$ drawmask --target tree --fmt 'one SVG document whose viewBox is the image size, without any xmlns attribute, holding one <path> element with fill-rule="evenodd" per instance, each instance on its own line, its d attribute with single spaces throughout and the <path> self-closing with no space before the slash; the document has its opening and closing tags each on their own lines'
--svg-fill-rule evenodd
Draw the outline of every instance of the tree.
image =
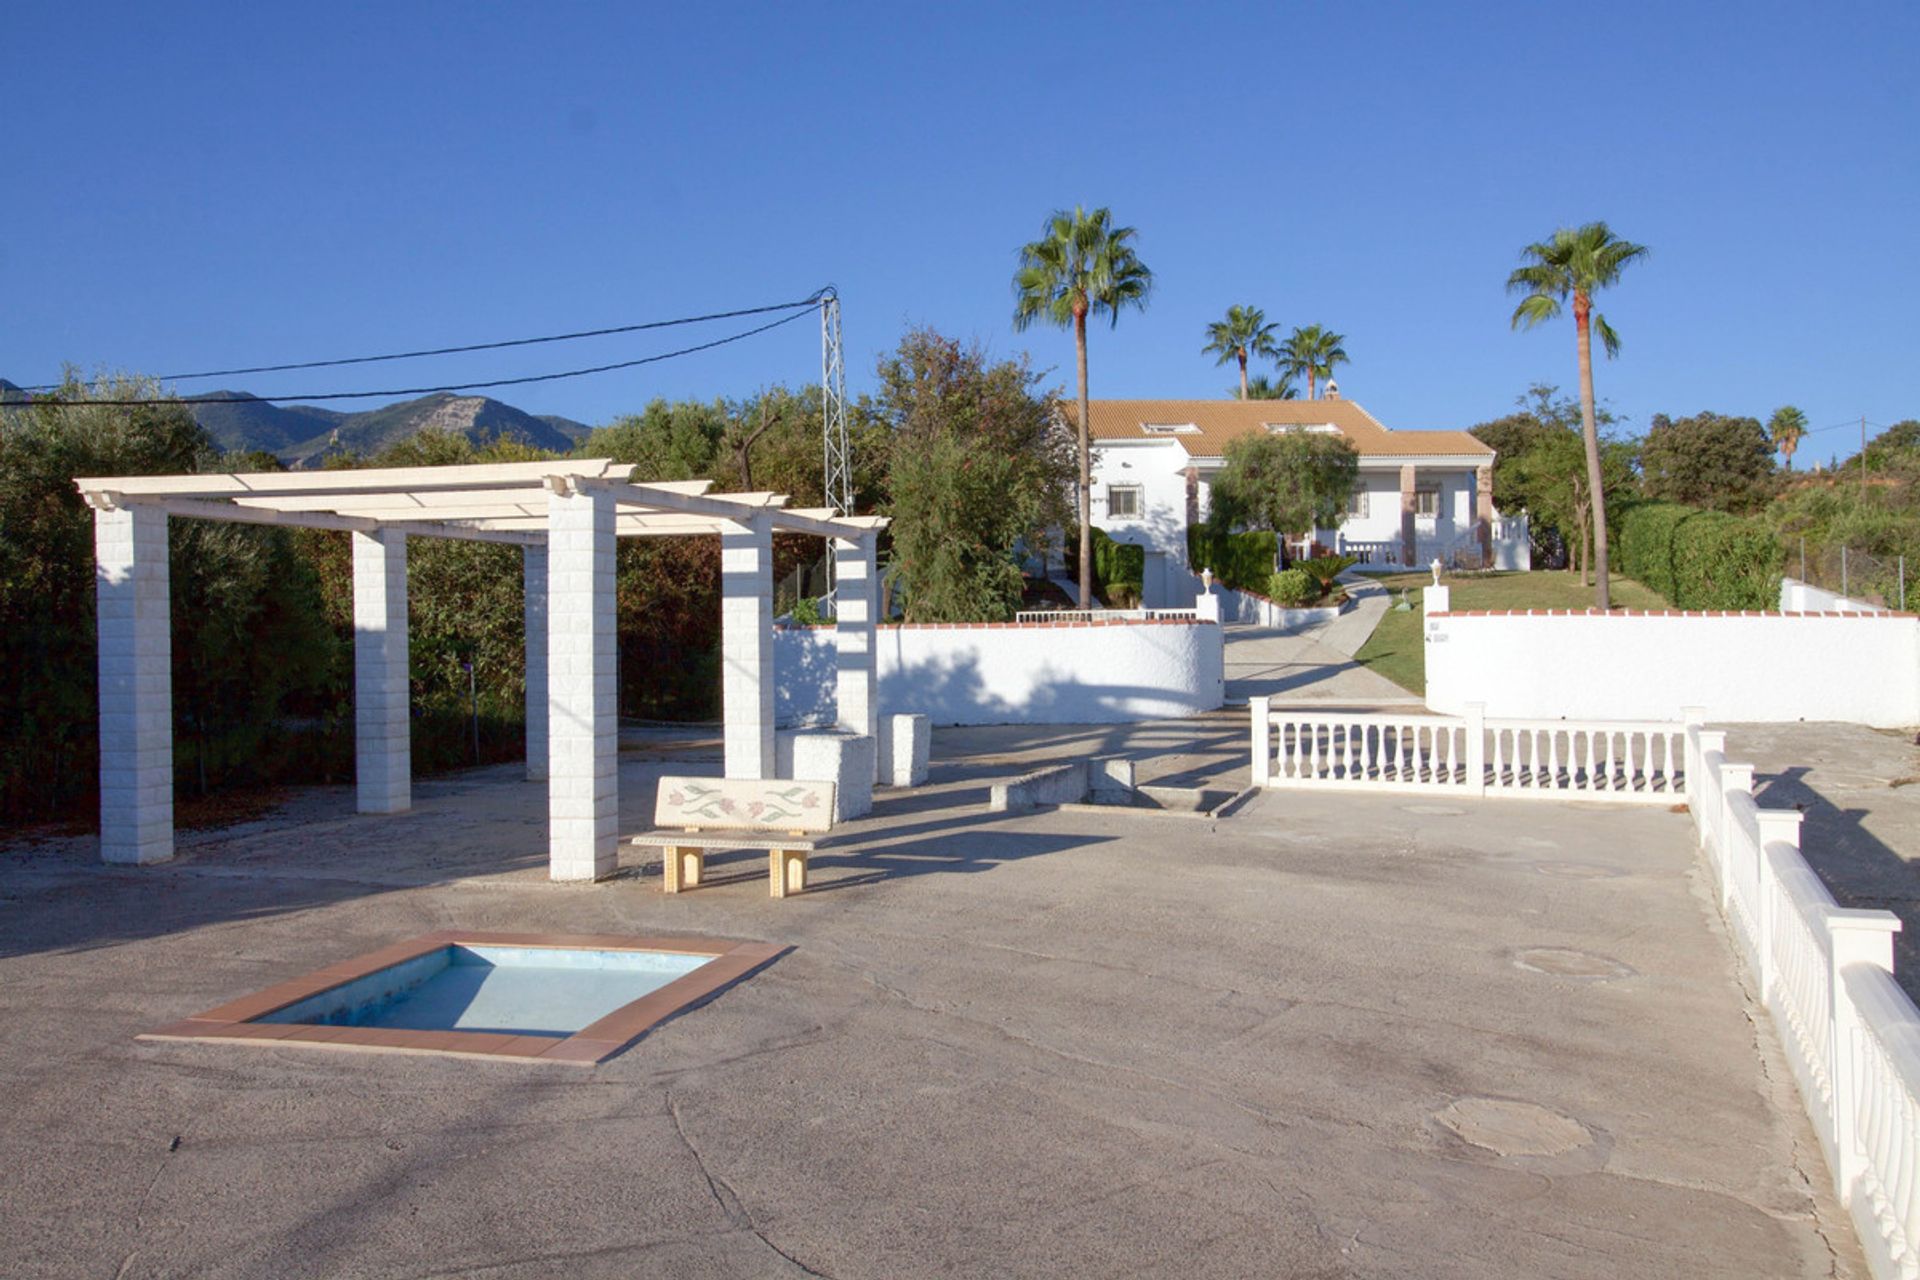
<svg viewBox="0 0 1920 1280">
<path fill-rule="evenodd" d="M 1616 283 L 1626 266 L 1647 256 L 1647 248 L 1615 237 L 1604 222 L 1592 222 L 1576 229 L 1559 228 L 1549 240 L 1528 245 L 1522 252 L 1523 265 L 1509 274 L 1507 290 L 1524 295 L 1513 313 L 1512 326 L 1529 328 L 1558 316 L 1570 298 L 1575 320 L 1583 435 L 1587 459 L 1598 607 L 1610 609 L 1610 594 L 1604 476 L 1594 404 L 1590 333 L 1597 328 L 1609 359 L 1618 355 L 1619 337 L 1603 317 L 1592 310 L 1593 294 Z"/>
<path fill-rule="evenodd" d="M 1056 395 L 1046 390 L 1025 359 L 989 364 L 981 347 L 962 344 L 928 329 L 915 329 L 878 365 L 879 393 L 861 404 L 861 413 L 885 423 L 891 432 L 890 469 L 893 569 L 907 596 L 907 618 L 912 621 L 989 621 L 1010 619 L 1023 597 L 1018 548 L 1038 544 L 1048 528 L 1064 524 L 1069 515 L 1065 498 L 1074 468 L 1071 440 L 1063 428 Z"/>
<path fill-rule="evenodd" d="M 1531 523 L 1539 530 L 1552 530 L 1561 538 L 1567 553 L 1566 569 L 1581 572 L 1583 586 L 1589 581 L 1589 572 L 1597 567 L 1592 551 L 1596 538 L 1584 443 L 1580 432 L 1564 426 L 1544 425 L 1525 451 L 1512 461 L 1512 484 L 1525 495 Z M 1603 511 L 1615 496 L 1623 496 L 1633 485 L 1634 444 L 1624 441 L 1602 441 Z"/>
<path fill-rule="evenodd" d="M 1640 453 L 1643 490 L 1649 498 L 1735 514 L 1748 514 L 1764 506 L 1772 494 L 1774 473 L 1773 450 L 1767 434 L 1757 419 L 1704 412 L 1690 417 L 1670 420 L 1665 414 L 1654 414 Z"/>
<path fill-rule="evenodd" d="M 1807 433 L 1808 419 L 1803 411 L 1793 405 L 1786 405 L 1776 410 L 1769 420 L 1768 433 L 1772 447 L 1783 456 L 1785 470 L 1792 471 L 1792 459 L 1799 443 Z"/>
<path fill-rule="evenodd" d="M 1258 400 L 1292 400 L 1298 398 L 1298 390 L 1290 373 L 1282 372 L 1277 379 L 1270 379 L 1265 375 L 1255 375 L 1247 382 L 1243 398 Z"/>
<path fill-rule="evenodd" d="M 1278 359 L 1284 373 L 1293 377 L 1304 377 L 1308 385 L 1308 399 L 1318 398 L 1318 384 L 1321 379 L 1331 379 L 1333 370 L 1337 365 L 1350 362 L 1343 346 L 1344 336 L 1327 330 L 1318 324 L 1295 328 L 1282 346 Z"/>
<path fill-rule="evenodd" d="M 1210 520 L 1218 533 L 1248 527 L 1269 529 L 1280 535 L 1299 535 L 1316 528 L 1336 528 L 1343 521 L 1349 499 L 1358 479 L 1358 454 L 1344 436 L 1304 431 L 1286 431 L 1245 435 L 1227 444 L 1221 470 L 1212 482 Z"/>
<path fill-rule="evenodd" d="M 1088 371 L 1086 330 L 1089 314 L 1106 314 L 1115 327 L 1121 311 L 1128 307 L 1144 310 L 1152 283 L 1151 271 L 1139 260 L 1134 248 L 1135 228 L 1114 226 L 1107 207 L 1089 212 L 1078 206 L 1073 211 L 1057 211 L 1046 220 L 1042 238 L 1023 246 L 1014 280 L 1016 299 L 1014 326 L 1020 332 L 1041 318 L 1057 327 L 1071 327 L 1075 338 L 1078 385 L 1078 451 L 1079 601 L 1081 608 L 1092 608 L 1091 491 Z"/>
<path fill-rule="evenodd" d="M 1518 411 L 1473 427 L 1469 433 L 1496 451 L 1493 475 L 1493 495 L 1496 506 L 1507 513 L 1525 509 L 1529 514 L 1529 531 L 1538 563 L 1551 563 L 1565 550 L 1569 568 L 1577 562 L 1575 548 L 1588 520 L 1565 519 L 1564 488 L 1556 471 L 1528 465 L 1529 456 L 1538 448 L 1557 443 L 1563 435 L 1578 445 L 1582 411 L 1577 401 L 1560 395 L 1558 386 L 1536 382 L 1515 400 Z M 1603 430 L 1615 423 L 1615 416 L 1603 406 L 1596 406 L 1596 419 Z M 1618 486 L 1609 480 L 1608 498 L 1632 481 L 1630 472 Z M 1541 492 L 1542 484 L 1552 487 L 1552 495 Z"/>
<path fill-rule="evenodd" d="M 1210 323 L 1207 330 L 1208 342 L 1202 349 L 1203 354 L 1217 353 L 1219 366 L 1237 359 L 1239 374 L 1239 399 L 1249 399 L 1248 364 L 1250 355 L 1268 359 L 1278 358 L 1280 350 L 1274 338 L 1275 324 L 1267 323 L 1263 311 L 1256 307 L 1231 305 L 1224 320 Z"/>
</svg>

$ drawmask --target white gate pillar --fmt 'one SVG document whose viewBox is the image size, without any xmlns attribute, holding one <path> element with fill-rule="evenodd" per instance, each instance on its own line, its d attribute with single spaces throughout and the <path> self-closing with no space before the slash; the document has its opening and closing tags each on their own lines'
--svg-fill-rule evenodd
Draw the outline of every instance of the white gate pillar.
<svg viewBox="0 0 1920 1280">
<path fill-rule="evenodd" d="M 115 863 L 156 863 L 173 857 L 173 753 L 171 715 L 168 518 L 162 508 L 138 505 L 95 510 L 100 766 L 101 859 Z"/>
<path fill-rule="evenodd" d="M 397 532 L 351 533 L 355 643 L 355 724 L 357 807 L 360 813 L 396 813 L 410 808 L 410 704 L 406 535 Z"/>
<path fill-rule="evenodd" d="M 557 880 L 597 880 L 613 873 L 617 864 L 618 815 L 615 554 L 615 495 L 608 489 L 581 488 L 576 480 L 557 480 L 549 501 L 547 620 L 549 709 L 548 720 L 550 878 Z"/>
<path fill-rule="evenodd" d="M 546 780 L 549 768 L 548 703 L 549 699 L 547 603 L 548 587 L 548 551 L 545 545 L 526 544 L 523 548 L 524 679 L 525 775 L 529 781 Z"/>
<path fill-rule="evenodd" d="M 837 726 L 846 732 L 877 738 L 878 722 L 875 627 L 876 617 L 875 534 L 869 533 L 856 539 L 835 539 L 835 635 L 837 651 Z"/>
<path fill-rule="evenodd" d="M 769 779 L 775 776 L 775 701 L 772 616 L 772 559 L 771 522 L 763 515 L 722 525 L 722 650 L 725 777 L 732 779 Z"/>
</svg>

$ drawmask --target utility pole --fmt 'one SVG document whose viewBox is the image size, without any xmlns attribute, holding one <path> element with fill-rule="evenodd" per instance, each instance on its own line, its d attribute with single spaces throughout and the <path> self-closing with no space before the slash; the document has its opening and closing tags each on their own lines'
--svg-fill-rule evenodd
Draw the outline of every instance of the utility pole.
<svg viewBox="0 0 1920 1280">
<path fill-rule="evenodd" d="M 840 301 L 835 288 L 829 284 L 820 294 L 823 374 L 822 379 L 824 479 L 824 502 L 844 516 L 853 514 L 853 489 L 846 417 L 846 399 L 841 331 Z M 825 559 L 827 580 L 830 592 L 836 582 L 834 550 L 829 540 Z"/>
</svg>

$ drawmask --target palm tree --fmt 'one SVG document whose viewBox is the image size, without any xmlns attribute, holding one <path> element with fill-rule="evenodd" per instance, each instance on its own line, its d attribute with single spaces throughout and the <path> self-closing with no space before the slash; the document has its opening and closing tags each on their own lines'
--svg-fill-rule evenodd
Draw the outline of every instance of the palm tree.
<svg viewBox="0 0 1920 1280">
<path fill-rule="evenodd" d="M 1023 246 L 1014 282 L 1016 297 L 1014 328 L 1022 332 L 1037 319 L 1074 330 L 1078 378 L 1079 536 L 1079 588 L 1081 608 L 1092 607 L 1092 576 L 1088 368 L 1086 330 L 1089 313 L 1105 313 L 1116 327 L 1120 310 L 1129 306 L 1144 310 L 1153 275 L 1134 253 L 1135 228 L 1113 226 L 1109 208 L 1088 211 L 1078 205 L 1072 211 L 1058 210 L 1045 221 L 1042 238 Z"/>
<path fill-rule="evenodd" d="M 1206 331 L 1209 340 L 1202 353 L 1218 353 L 1218 364 L 1223 365 L 1237 358 L 1239 369 L 1239 399 L 1249 399 L 1248 362 L 1250 355 L 1271 359 L 1279 356 L 1279 350 L 1273 335 L 1277 325 L 1265 322 L 1264 312 L 1256 307 L 1233 305 L 1228 308 L 1225 321 L 1210 323 Z"/>
<path fill-rule="evenodd" d="M 1803 411 L 1794 406 L 1788 405 L 1776 410 L 1769 422 L 1769 434 L 1775 449 L 1783 455 L 1786 471 L 1792 471 L 1792 458 L 1800 441 L 1807 432 L 1807 418 Z"/>
<path fill-rule="evenodd" d="M 1291 373 L 1282 371 L 1277 380 L 1269 379 L 1265 374 L 1255 375 L 1245 383 L 1242 398 L 1256 400 L 1292 400 L 1298 398 L 1298 391 Z"/>
<path fill-rule="evenodd" d="M 1330 331 L 1318 324 L 1295 328 L 1282 347 L 1279 359 L 1283 371 L 1288 375 L 1305 378 L 1308 385 L 1308 399 L 1318 398 L 1318 381 L 1323 378 L 1330 378 L 1336 365 L 1349 362 L 1343 346 L 1344 336 Z"/>
<path fill-rule="evenodd" d="M 1648 248 L 1617 238 L 1604 222 L 1593 222 L 1575 229 L 1558 228 L 1551 239 L 1525 247 L 1521 254 L 1523 265 L 1509 274 L 1508 291 L 1524 295 L 1512 316 L 1513 328 L 1530 327 L 1557 317 L 1570 297 L 1575 321 L 1582 418 L 1591 506 L 1598 608 L 1610 609 L 1608 546 L 1603 475 L 1597 433 L 1591 359 L 1591 331 L 1598 331 L 1609 358 L 1616 356 L 1620 345 L 1618 335 L 1592 307 L 1593 293 L 1616 283 L 1626 266 L 1647 256 Z"/>
</svg>

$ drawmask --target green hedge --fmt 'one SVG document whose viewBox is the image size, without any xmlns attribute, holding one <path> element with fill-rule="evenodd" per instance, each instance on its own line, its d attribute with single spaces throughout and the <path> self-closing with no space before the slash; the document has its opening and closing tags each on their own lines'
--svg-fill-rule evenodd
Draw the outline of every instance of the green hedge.
<svg viewBox="0 0 1920 1280">
<path fill-rule="evenodd" d="M 1130 585 L 1139 593 L 1144 579 L 1145 548 L 1117 542 L 1101 529 L 1096 527 L 1091 530 L 1094 569 L 1093 582 L 1103 585 Z M 1067 573 L 1070 578 L 1078 578 L 1078 538 L 1069 538 L 1066 550 Z"/>
<path fill-rule="evenodd" d="M 1275 570 L 1278 546 L 1277 536 L 1272 531 L 1255 531 L 1221 534 L 1201 524 L 1188 529 L 1189 563 L 1196 575 L 1202 568 L 1211 568 L 1216 578 L 1229 587 L 1256 592 L 1264 592 Z"/>
<path fill-rule="evenodd" d="M 1614 569 L 1654 590 L 1678 608 L 1763 610 L 1777 608 L 1783 550 L 1772 533 L 1761 521 L 1669 503 L 1640 503 L 1627 508 L 1616 522 Z"/>
</svg>

